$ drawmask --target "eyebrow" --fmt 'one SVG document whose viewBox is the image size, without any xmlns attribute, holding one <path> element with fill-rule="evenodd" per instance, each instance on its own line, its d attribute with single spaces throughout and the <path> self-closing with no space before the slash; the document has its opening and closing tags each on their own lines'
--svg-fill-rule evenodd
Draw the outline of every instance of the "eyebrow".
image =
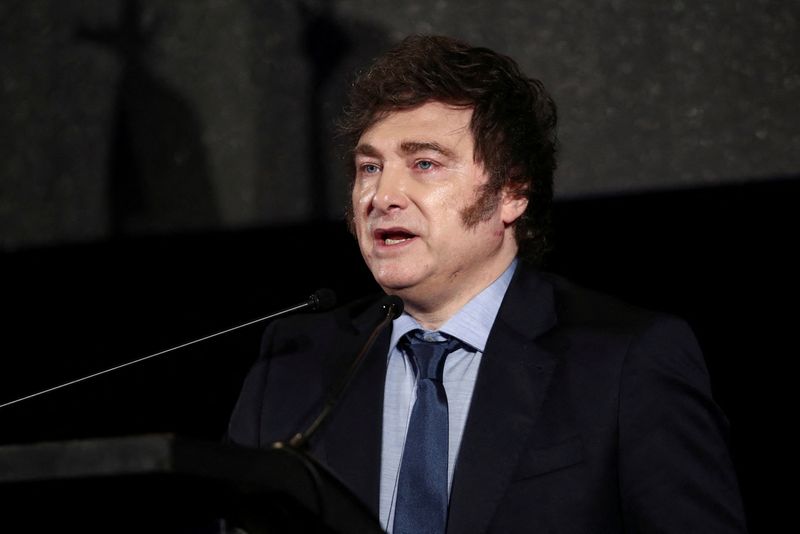
<svg viewBox="0 0 800 534">
<path fill-rule="evenodd" d="M 439 144 L 440 143 L 432 142 L 406 141 L 401 143 L 400 147 L 402 151 L 407 154 L 411 154 L 423 151 L 434 151 L 448 158 L 453 158 L 455 155 L 452 150 Z"/>
<path fill-rule="evenodd" d="M 400 144 L 400 150 L 405 154 L 412 154 L 424 151 L 431 151 L 439 153 L 448 158 L 454 158 L 455 154 L 452 150 L 436 142 L 416 141 L 405 141 Z M 378 158 L 383 155 L 375 146 L 365 143 L 357 146 L 353 151 L 354 156 L 362 156 Z"/>
<path fill-rule="evenodd" d="M 364 143 L 365 144 L 359 144 L 353 151 L 353 156 L 360 156 L 358 155 L 369 157 L 378 158 L 382 155 L 380 151 L 372 145 Z"/>
</svg>

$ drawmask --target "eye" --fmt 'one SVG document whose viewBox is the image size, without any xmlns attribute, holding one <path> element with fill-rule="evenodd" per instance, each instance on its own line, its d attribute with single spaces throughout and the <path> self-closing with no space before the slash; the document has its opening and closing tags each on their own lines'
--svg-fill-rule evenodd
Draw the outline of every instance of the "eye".
<svg viewBox="0 0 800 534">
<path fill-rule="evenodd" d="M 380 167 L 373 163 L 367 163 L 360 165 L 360 171 L 365 174 L 374 174 L 380 172 Z"/>
<path fill-rule="evenodd" d="M 421 170 L 425 171 L 430 170 L 434 168 L 434 164 L 432 161 L 426 160 L 421 160 L 416 163 L 417 167 Z"/>
</svg>

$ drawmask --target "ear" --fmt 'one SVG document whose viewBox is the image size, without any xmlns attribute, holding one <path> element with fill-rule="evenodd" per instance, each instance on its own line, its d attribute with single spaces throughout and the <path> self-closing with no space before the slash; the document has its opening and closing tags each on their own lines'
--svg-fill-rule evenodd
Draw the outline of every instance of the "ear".
<svg viewBox="0 0 800 534">
<path fill-rule="evenodd" d="M 501 206 L 501 217 L 505 225 L 511 225 L 524 213 L 528 205 L 528 198 L 524 191 L 518 189 L 514 190 L 507 188 L 502 191 Z"/>
</svg>

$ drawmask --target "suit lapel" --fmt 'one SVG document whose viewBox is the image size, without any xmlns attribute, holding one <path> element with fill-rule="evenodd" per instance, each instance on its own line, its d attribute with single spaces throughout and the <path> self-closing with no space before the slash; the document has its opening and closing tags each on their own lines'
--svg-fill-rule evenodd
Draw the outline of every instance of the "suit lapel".
<svg viewBox="0 0 800 534">
<path fill-rule="evenodd" d="M 322 447 L 329 466 L 377 517 L 379 504 L 383 399 L 387 354 L 391 331 L 391 324 L 376 339 L 337 407 L 332 413 L 328 423 L 329 428 L 324 430 Z M 363 347 L 372 331 L 381 319 L 374 306 L 354 321 L 357 334 L 341 353 L 338 376 L 340 376 Z"/>
<path fill-rule="evenodd" d="M 536 338 L 554 326 L 556 321 L 552 285 L 520 266 L 510 285 L 489 336 L 479 372 L 455 470 L 451 492 L 448 534 L 482 532 L 487 529 L 498 504 L 506 490 L 532 428 L 556 363 L 556 357 L 536 344 Z"/>
</svg>

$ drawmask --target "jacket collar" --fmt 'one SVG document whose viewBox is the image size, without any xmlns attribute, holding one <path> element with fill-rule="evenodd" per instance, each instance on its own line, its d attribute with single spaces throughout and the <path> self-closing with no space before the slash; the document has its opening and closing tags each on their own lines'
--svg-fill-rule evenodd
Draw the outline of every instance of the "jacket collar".
<svg viewBox="0 0 800 534">
<path fill-rule="evenodd" d="M 455 534 L 485 531 L 512 478 L 514 470 L 530 434 L 557 362 L 557 356 L 537 343 L 537 339 L 555 326 L 557 322 L 553 285 L 537 273 L 520 265 L 512 280 L 488 339 L 478 376 L 455 470 L 451 494 L 448 533 Z"/>
<path fill-rule="evenodd" d="M 557 360 L 556 356 L 537 344 L 537 339 L 557 324 L 553 285 L 538 273 L 519 265 L 509 286 L 487 341 L 455 470 L 450 502 L 449 534 L 467 533 L 486 530 L 498 503 L 507 487 L 536 417 Z M 327 424 L 330 428 L 324 432 L 324 454 L 328 465 L 377 516 L 380 482 L 383 399 L 387 355 L 391 334 L 390 326 L 380 334 L 367 354 L 359 371 Z M 346 367 L 360 350 L 381 318 L 379 304 L 374 302 L 348 322 L 349 339 L 340 350 L 340 362 Z"/>
<path fill-rule="evenodd" d="M 379 501 L 384 381 L 386 370 L 386 359 L 391 331 L 391 323 L 378 334 L 329 419 L 324 430 L 320 447 L 326 464 L 378 518 Z M 384 316 L 378 298 L 341 325 L 348 334 L 344 338 L 335 340 L 339 346 L 334 348 L 338 353 L 332 375 L 340 379 L 364 347 L 373 331 L 380 323 Z"/>
</svg>

